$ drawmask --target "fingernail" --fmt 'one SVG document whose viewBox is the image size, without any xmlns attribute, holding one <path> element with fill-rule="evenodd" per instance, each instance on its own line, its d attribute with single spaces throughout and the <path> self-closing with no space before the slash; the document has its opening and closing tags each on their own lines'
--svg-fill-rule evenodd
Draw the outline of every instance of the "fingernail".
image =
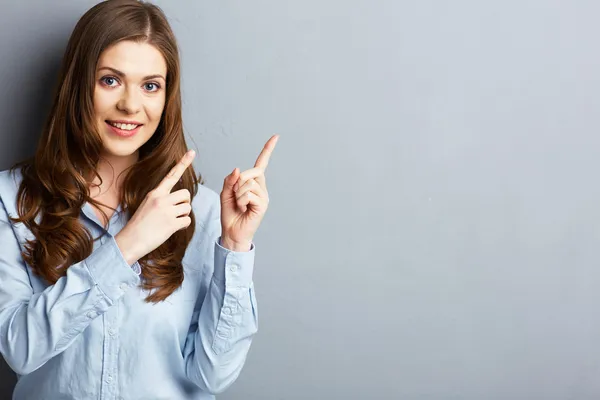
<svg viewBox="0 0 600 400">
<path fill-rule="evenodd" d="M 193 150 L 189 150 L 186 155 L 189 158 L 194 156 L 195 155 L 195 151 Z"/>
</svg>

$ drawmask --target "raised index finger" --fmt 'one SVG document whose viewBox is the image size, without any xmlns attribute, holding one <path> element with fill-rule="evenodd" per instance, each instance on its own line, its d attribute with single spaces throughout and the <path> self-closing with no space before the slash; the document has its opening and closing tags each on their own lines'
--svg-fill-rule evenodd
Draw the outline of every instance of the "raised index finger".
<svg viewBox="0 0 600 400">
<path fill-rule="evenodd" d="M 166 193 L 170 193 L 173 188 L 177 183 L 180 179 L 187 168 L 191 165 L 194 158 L 195 154 L 194 150 L 189 150 L 182 158 L 171 170 L 159 184 L 156 189 L 162 192 Z"/>
<path fill-rule="evenodd" d="M 258 157 L 256 161 L 254 166 L 260 168 L 264 171 L 267 168 L 270 157 L 274 149 L 279 138 L 279 135 L 273 135 L 267 142 Z"/>
</svg>

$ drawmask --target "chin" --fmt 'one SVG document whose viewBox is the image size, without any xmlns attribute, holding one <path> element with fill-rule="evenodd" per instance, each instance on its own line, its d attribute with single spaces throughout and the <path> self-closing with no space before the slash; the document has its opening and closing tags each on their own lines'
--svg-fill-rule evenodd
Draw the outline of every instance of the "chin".
<svg viewBox="0 0 600 400">
<path fill-rule="evenodd" d="M 121 138 L 114 135 L 109 132 L 102 132 L 102 138 L 103 148 L 102 152 L 105 157 L 128 157 L 136 154 L 141 147 L 151 138 L 152 134 L 148 134 L 147 126 L 143 126 L 144 129 L 136 133 L 133 137 L 125 138 Z"/>
<path fill-rule="evenodd" d="M 139 150 L 139 146 L 107 146 L 103 148 L 103 152 L 105 156 L 114 157 L 128 157 L 134 154 Z"/>
</svg>

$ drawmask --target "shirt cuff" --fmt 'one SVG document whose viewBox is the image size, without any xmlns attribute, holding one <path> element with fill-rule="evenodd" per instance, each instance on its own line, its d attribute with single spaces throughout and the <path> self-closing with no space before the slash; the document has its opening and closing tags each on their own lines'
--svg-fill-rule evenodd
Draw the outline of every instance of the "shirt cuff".
<svg viewBox="0 0 600 400">
<path fill-rule="evenodd" d="M 219 281 L 223 283 L 228 287 L 251 287 L 255 255 L 255 247 L 253 242 L 249 251 L 241 252 L 237 252 L 227 249 L 220 245 L 220 237 L 215 241 L 214 262 L 214 277 Z"/>
<path fill-rule="evenodd" d="M 134 262 L 134 264 L 130 265 L 135 274 L 139 276 L 141 273 L 141 267 L 138 261 Z"/>
<path fill-rule="evenodd" d="M 94 282 L 106 296 L 113 303 L 121 297 L 129 288 L 139 284 L 140 279 L 137 273 L 128 265 L 121 252 L 113 236 L 96 249 L 92 253 L 84 262 Z"/>
</svg>

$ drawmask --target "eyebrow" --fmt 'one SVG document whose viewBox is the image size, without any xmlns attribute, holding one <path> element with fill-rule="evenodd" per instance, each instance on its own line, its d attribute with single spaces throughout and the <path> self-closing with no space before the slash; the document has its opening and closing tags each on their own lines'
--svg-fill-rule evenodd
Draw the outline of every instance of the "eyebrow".
<svg viewBox="0 0 600 400">
<path fill-rule="evenodd" d="M 97 70 L 99 71 L 103 69 L 112 71 L 115 74 L 122 78 L 123 78 L 127 75 L 121 71 L 118 70 L 110 67 L 101 67 Z M 153 74 L 155 75 L 150 75 L 143 78 L 143 80 L 147 80 L 159 78 L 163 79 L 166 83 L 166 80 L 162 75 L 158 74 Z"/>
</svg>

